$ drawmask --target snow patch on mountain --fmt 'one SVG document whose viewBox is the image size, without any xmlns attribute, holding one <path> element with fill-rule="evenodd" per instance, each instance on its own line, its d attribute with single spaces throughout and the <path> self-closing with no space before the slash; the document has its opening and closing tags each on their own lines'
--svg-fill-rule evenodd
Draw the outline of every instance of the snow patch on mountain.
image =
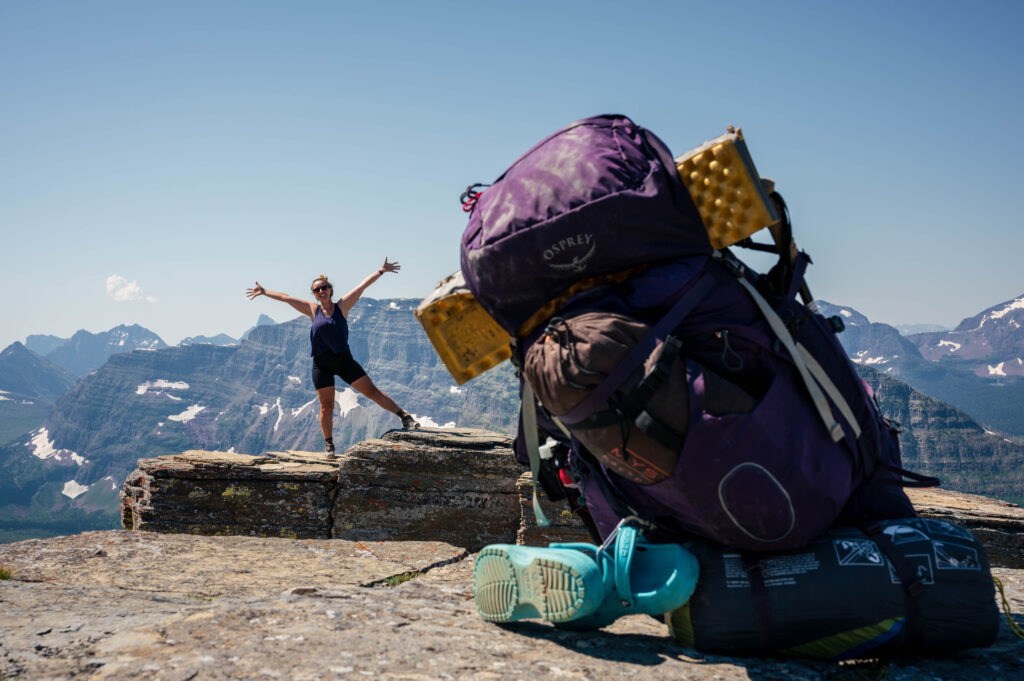
<svg viewBox="0 0 1024 681">
<path fill-rule="evenodd" d="M 1001 362 L 994 366 L 988 364 L 988 371 L 989 375 L 1000 376 L 1006 376 L 1004 368 L 1005 362 Z"/>
<path fill-rule="evenodd" d="M 170 420 L 184 423 L 192 420 L 202 411 L 207 407 L 196 404 L 190 406 L 184 411 L 178 414 L 167 416 Z"/>
<path fill-rule="evenodd" d="M 181 381 L 171 381 L 163 379 L 157 379 L 152 381 L 148 381 L 141 384 L 136 388 L 136 394 L 140 395 L 144 395 L 151 391 L 155 394 L 166 394 L 164 390 L 189 390 L 190 387 L 188 383 Z M 167 395 L 173 399 L 182 399 L 175 396 Z"/>
<path fill-rule="evenodd" d="M 989 317 L 993 319 L 1000 319 L 1014 310 L 1019 309 L 1024 309 L 1024 296 L 1013 301 L 1000 310 L 990 313 Z"/>
<path fill-rule="evenodd" d="M 89 461 L 77 453 L 73 451 L 65 449 L 57 448 L 50 439 L 48 431 L 46 427 L 41 428 L 29 434 L 32 436 L 27 444 L 32 450 L 32 454 L 38 458 L 43 459 L 53 458 L 59 462 L 63 462 L 68 459 L 81 466 Z"/>
<path fill-rule="evenodd" d="M 61 493 L 71 499 L 74 499 L 89 490 L 89 486 L 82 485 L 71 479 L 70 481 L 66 482 Z"/>
<path fill-rule="evenodd" d="M 454 428 L 457 426 L 453 420 L 442 425 L 437 424 L 431 417 L 422 415 L 412 414 L 413 418 L 419 423 L 421 427 L 438 428 Z"/>
<path fill-rule="evenodd" d="M 847 318 L 851 318 L 854 316 L 853 315 L 850 311 L 845 309 L 841 309 L 839 312 L 840 315 Z"/>
<path fill-rule="evenodd" d="M 347 386 L 343 391 L 335 391 L 335 400 L 339 407 L 341 416 L 344 417 L 355 408 L 358 406 L 358 393 Z"/>
<path fill-rule="evenodd" d="M 317 400 L 317 398 L 315 398 L 295 409 L 291 410 L 292 417 L 297 417 L 305 410 L 313 405 Z"/>
<path fill-rule="evenodd" d="M 868 350 L 863 350 L 858 352 L 855 356 L 851 357 L 851 359 L 854 363 L 867 365 L 887 364 L 890 359 L 883 356 L 873 357 L 867 357 Z"/>
<path fill-rule="evenodd" d="M 986 314 L 982 317 L 977 327 L 970 331 L 979 331 L 988 321 L 1001 319 L 1015 310 L 1024 309 L 1024 297 L 1020 297 L 1010 302 L 1000 309 Z M 1013 320 L 1009 320 L 1015 328 L 1019 328 L 1019 324 Z"/>
<path fill-rule="evenodd" d="M 278 429 L 284 414 L 281 404 L 281 399 L 282 398 L 278 397 L 274 406 L 278 412 L 278 416 L 272 431 L 276 432 Z"/>
<path fill-rule="evenodd" d="M 938 342 L 938 347 L 949 347 L 951 352 L 955 352 L 959 350 L 962 346 L 962 344 L 951 341 L 946 340 L 942 340 Z"/>
</svg>

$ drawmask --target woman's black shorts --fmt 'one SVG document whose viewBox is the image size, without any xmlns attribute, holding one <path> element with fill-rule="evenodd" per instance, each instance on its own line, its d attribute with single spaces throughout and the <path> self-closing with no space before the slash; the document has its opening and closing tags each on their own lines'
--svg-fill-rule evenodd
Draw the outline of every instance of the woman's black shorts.
<svg viewBox="0 0 1024 681">
<path fill-rule="evenodd" d="M 314 386 L 317 390 L 335 385 L 334 376 L 339 375 L 346 383 L 350 384 L 367 374 L 358 362 L 357 363 L 349 352 L 344 353 L 330 353 L 313 356 L 313 365 L 311 375 Z"/>
</svg>

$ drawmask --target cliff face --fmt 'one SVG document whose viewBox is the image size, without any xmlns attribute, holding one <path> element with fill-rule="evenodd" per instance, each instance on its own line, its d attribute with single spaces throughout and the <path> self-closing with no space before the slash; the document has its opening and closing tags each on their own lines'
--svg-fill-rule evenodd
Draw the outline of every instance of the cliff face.
<svg viewBox="0 0 1024 681">
<path fill-rule="evenodd" d="M 1024 442 L 989 431 L 960 411 L 883 374 L 869 370 L 862 372 L 875 391 L 883 413 L 901 424 L 904 429 L 900 437 L 904 466 L 911 470 L 938 476 L 945 488 L 1015 500 L 1024 500 Z"/>
</svg>

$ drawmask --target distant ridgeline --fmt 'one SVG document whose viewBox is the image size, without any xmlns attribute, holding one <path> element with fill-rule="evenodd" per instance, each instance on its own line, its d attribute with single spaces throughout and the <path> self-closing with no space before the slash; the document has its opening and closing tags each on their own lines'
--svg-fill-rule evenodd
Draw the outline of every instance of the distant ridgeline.
<svg viewBox="0 0 1024 681">
<path fill-rule="evenodd" d="M 192 449 L 229 451 L 257 455 L 269 451 L 322 449 L 316 402 L 309 378 L 308 322 L 303 317 L 289 322 L 256 326 L 240 344 L 225 346 L 204 343 L 116 354 L 82 379 L 17 343 L 0 353 L 0 456 L 0 541 L 118 526 L 118 490 L 139 459 L 177 454 Z M 840 314 L 848 328 L 839 336 L 864 377 L 877 389 L 885 413 L 903 425 L 904 464 L 914 471 L 939 475 L 947 488 L 1024 502 L 1024 444 L 1012 434 L 1024 434 L 1024 379 L 1016 375 L 1012 355 L 1024 342 L 1024 299 L 1000 305 L 948 332 L 903 337 L 891 326 L 871 323 L 857 312 L 823 303 L 825 314 Z M 427 425 L 453 425 L 514 434 L 519 386 L 507 362 L 458 387 L 443 366 L 411 311 L 418 299 L 375 300 L 364 298 L 352 312 L 352 348 L 378 385 Z M 398 420 L 340 384 L 334 437 L 341 450 L 398 426 Z M 996 353 L 977 359 L 982 346 Z M 927 396 L 942 392 L 947 404 Z"/>
</svg>

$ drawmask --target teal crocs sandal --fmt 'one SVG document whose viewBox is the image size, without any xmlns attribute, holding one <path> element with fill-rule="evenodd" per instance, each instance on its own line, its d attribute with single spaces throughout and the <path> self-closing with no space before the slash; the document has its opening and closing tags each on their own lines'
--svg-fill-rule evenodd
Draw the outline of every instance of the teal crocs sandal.
<svg viewBox="0 0 1024 681">
<path fill-rule="evenodd" d="M 594 629 L 606 626 L 621 616 L 632 614 L 660 615 L 679 608 L 689 600 L 695 590 L 699 574 L 699 563 L 693 554 L 677 544 L 650 544 L 640 536 L 632 518 L 627 518 L 608 536 L 600 548 L 584 543 L 552 544 L 550 548 L 573 549 L 589 555 L 601 566 L 607 593 L 600 606 L 590 615 L 578 617 L 560 625 L 567 628 L 582 629 Z"/>
<path fill-rule="evenodd" d="M 476 558 L 474 568 L 474 596 L 479 614 L 487 621 L 503 623 L 533 618 L 559 623 L 590 615 L 600 606 L 606 595 L 607 589 L 598 564 L 584 553 L 573 549 L 537 548 L 504 544 L 485 546 Z"/>
</svg>

